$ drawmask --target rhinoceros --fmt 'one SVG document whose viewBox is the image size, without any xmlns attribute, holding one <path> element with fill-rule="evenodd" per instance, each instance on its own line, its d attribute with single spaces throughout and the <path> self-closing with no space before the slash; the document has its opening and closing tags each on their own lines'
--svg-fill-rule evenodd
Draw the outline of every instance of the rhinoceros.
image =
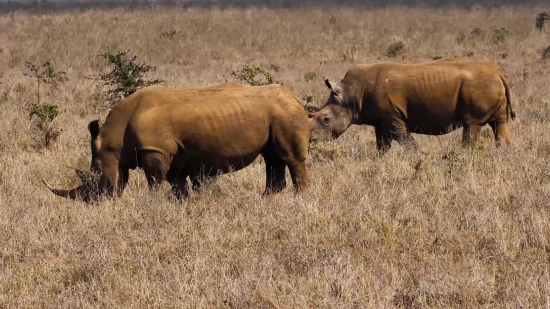
<svg viewBox="0 0 550 309">
<path fill-rule="evenodd" d="M 285 172 L 287 165 L 295 189 L 301 193 L 310 185 L 310 174 L 306 166 L 311 132 L 310 123 L 303 105 L 293 92 L 282 86 L 275 84 L 260 86 L 251 86 L 238 83 L 224 83 L 213 86 L 188 88 L 173 88 L 157 85 L 142 88 L 119 102 L 110 110 L 102 127 L 96 119 L 87 124 L 91 139 L 91 172 L 80 172 L 79 177 L 85 181 L 85 173 L 95 175 L 96 182 L 88 180 L 76 188 L 69 190 L 54 189 L 44 181 L 51 191 L 58 195 L 74 199 L 80 196 L 84 200 L 93 201 L 94 197 L 105 192 L 112 196 L 120 196 L 127 184 L 130 169 L 142 168 L 146 176 L 149 188 L 153 190 L 166 179 L 170 183 L 175 198 L 180 199 L 188 196 L 187 176 L 192 179 L 193 188 L 198 188 L 202 179 L 242 169 L 248 166 L 261 154 L 265 160 L 266 170 L 266 184 L 263 195 L 279 192 L 286 187 Z"/>
<path fill-rule="evenodd" d="M 310 108 L 309 118 L 312 123 L 312 141 L 336 139 L 353 124 L 375 126 L 376 144 L 378 151 L 383 153 L 389 150 L 393 140 L 418 147 L 411 134 L 443 135 L 463 127 L 463 144 L 476 146 L 481 127 L 488 124 L 492 127 L 497 148 L 504 139 L 508 145 L 511 141 L 508 120 L 516 118 L 512 108 L 512 99 L 508 80 L 496 67 L 489 63 L 481 61 L 445 58 L 434 61 L 410 64 L 387 62 L 371 64 L 357 64 L 349 69 L 342 80 L 338 83 L 325 79 L 325 84 L 331 91 L 329 98 L 321 108 Z"/>
</svg>

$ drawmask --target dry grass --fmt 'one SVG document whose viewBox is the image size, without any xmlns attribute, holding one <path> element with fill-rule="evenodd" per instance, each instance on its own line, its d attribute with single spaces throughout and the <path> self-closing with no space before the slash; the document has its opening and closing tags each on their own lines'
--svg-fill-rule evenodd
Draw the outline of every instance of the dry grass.
<svg viewBox="0 0 550 309">
<path fill-rule="evenodd" d="M 293 10 L 258 9 L 198 10 L 99 11 L 74 14 L 30 15 L 21 12 L 0 17 L 0 188 L 0 308 L 148 307 L 199 308 L 392 308 L 435 307 L 458 308 L 538 308 L 550 306 L 550 189 L 549 60 L 542 60 L 540 50 L 550 44 L 549 30 L 537 31 L 534 17 L 550 7 L 483 9 L 410 9 L 400 7 L 368 11 L 307 9 Z M 39 179 L 44 178 L 56 186 L 67 187 L 76 183 L 74 172 L 65 166 L 89 168 L 88 122 L 107 113 L 98 109 L 96 82 L 83 78 L 105 70 L 97 54 L 128 49 L 140 59 L 158 68 L 148 77 L 164 79 L 169 86 L 206 85 L 232 79 L 230 73 L 249 63 L 269 70 L 300 97 L 311 96 L 318 106 L 329 96 L 321 77 L 339 80 L 352 63 L 387 60 L 388 47 L 401 39 L 405 47 L 395 61 L 426 61 L 436 56 L 480 58 L 497 64 L 511 80 L 518 118 L 512 123 L 513 145 L 496 150 L 488 127 L 483 130 L 482 147 L 473 152 L 460 148 L 460 131 L 443 136 L 415 136 L 425 153 L 405 150 L 396 143 L 388 155 L 376 160 L 373 128 L 354 126 L 339 139 L 330 143 L 313 145 L 309 164 L 314 182 L 309 194 L 295 195 L 288 190 L 276 196 L 261 198 L 265 176 L 261 160 L 245 170 L 224 176 L 186 202 L 174 203 L 167 189 L 150 195 L 141 169 L 133 172 L 123 198 L 91 205 L 62 199 L 48 192 Z M 39 62 L 50 58 L 59 70 L 66 71 L 69 81 L 43 98 L 66 110 L 54 122 L 64 130 L 51 149 L 35 150 L 28 108 L 35 99 L 35 83 L 23 74 L 25 61 Z M 494 43 L 494 28 L 507 27 L 509 34 L 503 42 Z M 177 30 L 173 38 L 161 36 L 162 31 Z M 478 35 L 470 33 L 477 26 L 483 31 Z"/>
</svg>

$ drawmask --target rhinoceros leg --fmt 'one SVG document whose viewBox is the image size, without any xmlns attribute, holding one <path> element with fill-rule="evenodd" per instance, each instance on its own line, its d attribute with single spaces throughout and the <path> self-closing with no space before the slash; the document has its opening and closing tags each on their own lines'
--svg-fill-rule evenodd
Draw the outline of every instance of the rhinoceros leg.
<svg viewBox="0 0 550 309">
<path fill-rule="evenodd" d="M 507 144 L 510 144 L 511 142 L 509 127 L 508 123 L 505 121 L 494 121 L 496 122 L 491 122 L 489 123 L 493 131 L 495 139 L 495 143 L 497 147 L 501 147 L 502 139 L 504 139 Z"/>
<path fill-rule="evenodd" d="M 285 176 L 286 164 L 281 158 L 277 156 L 273 150 L 262 153 L 264 158 L 266 166 L 266 186 L 263 195 L 273 194 L 282 191 L 286 186 L 286 181 Z"/>
<path fill-rule="evenodd" d="M 182 200 L 185 198 L 189 197 L 189 189 L 187 181 L 187 177 L 182 177 L 180 176 L 170 183 L 172 192 L 176 198 L 178 200 Z"/>
<path fill-rule="evenodd" d="M 141 165 L 145 173 L 149 188 L 151 191 L 156 190 L 161 183 L 166 179 L 167 174 L 170 164 L 170 159 L 166 156 L 159 152 L 146 150 L 140 153 Z"/>
<path fill-rule="evenodd" d="M 418 144 L 411 134 L 410 131 L 404 121 L 400 119 L 395 119 L 391 121 L 385 121 L 375 125 L 376 143 L 379 154 L 383 154 L 390 150 L 393 140 L 395 140 L 399 143 L 408 148 L 411 148 L 415 150 L 419 150 Z"/>
<path fill-rule="evenodd" d="M 383 154 L 390 150 L 393 137 L 390 130 L 389 130 L 385 128 L 380 124 L 375 126 L 376 143 L 377 149 L 381 155 L 382 154 Z"/>
<path fill-rule="evenodd" d="M 128 183 L 129 179 L 129 169 L 120 169 L 119 172 L 119 191 L 123 192 Z"/>
<path fill-rule="evenodd" d="M 290 162 L 288 165 L 292 181 L 295 188 L 299 191 L 305 191 L 308 186 L 310 185 L 311 181 L 310 175 L 306 165 L 305 160 L 300 162 Z"/>
<path fill-rule="evenodd" d="M 173 166 L 168 170 L 166 177 L 167 181 L 170 183 L 171 189 L 173 194 L 177 200 L 181 200 L 189 196 L 189 189 L 187 181 L 188 173 L 178 166 L 177 168 Z"/>
<path fill-rule="evenodd" d="M 469 145 L 472 147 L 476 147 L 479 137 L 481 129 L 481 126 L 476 124 L 470 124 L 464 123 L 463 130 L 463 144 L 465 145 Z"/>
<path fill-rule="evenodd" d="M 202 188 L 205 183 L 211 183 L 216 180 L 217 176 L 215 175 L 208 175 L 204 173 L 200 173 L 199 175 L 195 175 L 194 177 L 191 177 L 192 185 L 192 189 L 198 191 Z"/>
</svg>

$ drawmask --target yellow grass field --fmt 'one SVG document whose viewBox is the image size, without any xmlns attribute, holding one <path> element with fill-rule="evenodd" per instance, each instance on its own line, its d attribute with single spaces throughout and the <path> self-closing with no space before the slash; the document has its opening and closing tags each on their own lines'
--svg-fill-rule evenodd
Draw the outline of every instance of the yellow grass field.
<svg viewBox="0 0 550 309">
<path fill-rule="evenodd" d="M 128 12 L 121 10 L 44 14 L 16 12 L 0 16 L 0 308 L 546 308 L 550 307 L 550 61 L 540 51 L 550 45 L 550 22 L 540 31 L 535 26 L 535 17 L 550 7 L 509 7 L 498 8 L 442 9 L 394 7 L 370 10 L 310 7 L 293 10 L 260 8 L 224 9 L 162 8 Z M 174 202 L 166 184 L 159 193 L 149 193 L 142 169 L 131 171 L 129 184 L 121 199 L 104 199 L 92 205 L 55 196 L 42 185 L 43 178 L 56 187 L 69 188 L 79 183 L 72 167 L 88 170 L 90 162 L 88 122 L 99 117 L 103 121 L 108 110 L 101 108 L 99 82 L 85 78 L 110 71 L 99 53 L 125 51 L 157 69 L 144 77 L 164 79 L 167 86 L 211 85 L 224 81 L 238 81 L 230 74 L 246 65 L 259 65 L 305 101 L 309 95 L 312 105 L 321 106 L 330 94 L 322 78 L 339 81 L 353 63 L 430 61 L 435 57 L 461 57 L 491 61 L 510 79 L 517 118 L 511 123 L 512 145 L 496 149 L 490 127 L 483 127 L 480 145 L 474 152 L 461 147 L 461 130 L 442 136 L 414 135 L 422 151 L 407 150 L 396 142 L 387 154 L 377 159 L 373 127 L 353 126 L 336 141 L 313 144 L 309 164 L 313 182 L 309 192 L 296 196 L 289 187 L 282 193 L 264 198 L 265 172 L 262 159 L 242 171 L 222 176 L 186 201 Z M 50 148 L 36 146 L 41 135 L 28 111 L 36 99 L 37 82 L 27 75 L 26 61 L 38 64 L 51 59 L 55 69 L 66 72 L 68 80 L 56 88 L 41 87 L 41 101 L 58 105 L 63 112 L 52 123 L 63 131 Z M 392 59 L 387 56 L 390 44 L 402 41 L 403 52 Z"/>
</svg>

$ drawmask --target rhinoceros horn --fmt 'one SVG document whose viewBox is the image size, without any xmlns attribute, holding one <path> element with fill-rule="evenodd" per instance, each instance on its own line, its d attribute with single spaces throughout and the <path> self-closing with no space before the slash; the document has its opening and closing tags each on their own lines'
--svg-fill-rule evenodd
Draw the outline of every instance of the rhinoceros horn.
<svg viewBox="0 0 550 309">
<path fill-rule="evenodd" d="M 82 185 L 70 190 L 57 189 L 53 188 L 44 180 L 42 180 L 43 182 L 50 191 L 59 196 L 66 197 L 72 199 L 76 199 L 79 194 L 82 190 L 84 186 Z"/>
<path fill-rule="evenodd" d="M 88 203 L 93 201 L 96 196 L 99 192 L 97 190 L 98 177 L 95 174 L 77 169 L 75 169 L 77 176 L 81 179 L 82 184 L 74 189 L 66 190 L 52 188 L 45 180 L 42 180 L 46 187 L 55 194 L 59 196 L 66 197 L 75 200 L 79 198 Z"/>
</svg>

